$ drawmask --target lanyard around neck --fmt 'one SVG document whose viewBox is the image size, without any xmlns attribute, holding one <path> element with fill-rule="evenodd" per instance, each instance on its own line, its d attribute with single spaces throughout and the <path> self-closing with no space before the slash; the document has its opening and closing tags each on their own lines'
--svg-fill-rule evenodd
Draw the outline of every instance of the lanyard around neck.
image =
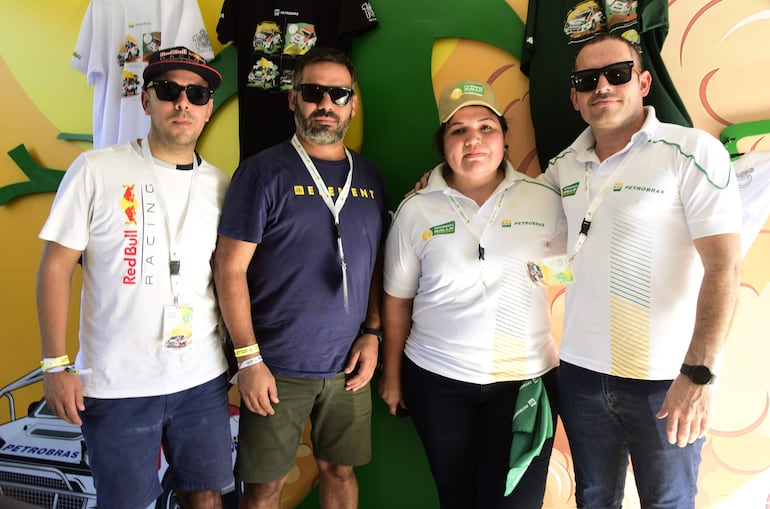
<svg viewBox="0 0 770 509">
<path fill-rule="evenodd" d="M 187 216 L 192 200 L 198 173 L 198 162 L 197 155 L 193 153 L 193 163 L 192 174 L 187 195 L 187 200 L 182 213 L 178 231 L 173 235 L 171 222 L 161 186 L 156 181 L 154 175 L 154 161 L 149 146 L 148 138 L 146 137 L 141 140 L 142 153 L 145 161 L 145 167 L 152 186 L 158 197 L 158 204 L 166 226 L 169 244 L 169 267 L 172 292 L 175 306 L 179 304 L 180 286 L 180 273 L 181 263 L 180 248 Z"/>
<path fill-rule="evenodd" d="M 336 202 L 331 197 L 328 187 L 319 173 L 312 160 L 300 142 L 295 134 L 290 141 L 297 152 L 314 182 L 317 189 L 328 209 L 332 215 L 334 222 L 335 232 L 343 279 L 343 290 L 344 304 L 346 312 L 349 310 L 349 293 L 347 280 L 346 263 L 344 254 L 340 224 L 340 213 L 346 202 L 350 191 L 352 181 L 353 163 L 351 154 L 347 148 L 344 149 L 346 157 L 348 161 L 349 168 L 344 186 L 339 193 Z"/>
<path fill-rule="evenodd" d="M 629 163 L 640 149 L 645 145 L 646 141 L 639 141 L 633 145 L 623 157 L 623 159 L 606 181 L 592 200 L 590 197 L 589 171 L 587 163 L 584 169 L 584 183 L 586 190 L 586 197 L 590 202 L 583 219 L 578 237 L 569 259 L 571 265 L 586 239 L 595 213 L 599 208 L 620 175 L 627 167 Z"/>
<path fill-rule="evenodd" d="M 501 208 L 504 197 L 509 187 L 501 191 L 488 220 L 484 225 L 480 233 L 477 237 L 475 232 L 470 226 L 471 220 L 466 214 L 460 203 L 456 201 L 455 197 L 450 194 L 446 195 L 455 211 L 467 228 L 471 235 L 477 238 L 478 246 L 478 256 L 481 274 L 482 283 L 486 288 L 485 267 L 485 248 L 483 243 L 483 239 L 486 233 L 496 218 Z"/>
</svg>

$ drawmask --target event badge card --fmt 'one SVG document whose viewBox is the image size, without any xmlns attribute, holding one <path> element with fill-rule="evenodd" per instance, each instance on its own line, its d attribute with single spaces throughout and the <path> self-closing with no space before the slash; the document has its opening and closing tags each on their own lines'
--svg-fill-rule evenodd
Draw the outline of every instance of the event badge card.
<svg viewBox="0 0 770 509">
<path fill-rule="evenodd" d="M 571 283 L 574 279 L 573 273 L 567 255 L 560 255 L 527 262 L 527 276 L 534 287 L 543 287 L 562 284 Z"/>
<path fill-rule="evenodd" d="M 164 306 L 163 319 L 163 347 L 166 349 L 178 350 L 186 347 L 190 345 L 192 341 L 192 326 L 193 310 L 191 306 L 182 306 L 169 305 Z"/>
</svg>

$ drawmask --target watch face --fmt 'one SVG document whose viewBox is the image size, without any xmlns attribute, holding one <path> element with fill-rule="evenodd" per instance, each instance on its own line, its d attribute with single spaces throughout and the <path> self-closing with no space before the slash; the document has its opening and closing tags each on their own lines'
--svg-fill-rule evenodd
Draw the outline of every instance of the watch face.
<svg viewBox="0 0 770 509">
<path fill-rule="evenodd" d="M 698 366 L 693 366 L 690 372 L 690 377 L 693 382 L 697 384 L 704 385 L 710 383 L 712 379 L 712 374 L 709 368 L 701 365 L 696 365 Z"/>
</svg>

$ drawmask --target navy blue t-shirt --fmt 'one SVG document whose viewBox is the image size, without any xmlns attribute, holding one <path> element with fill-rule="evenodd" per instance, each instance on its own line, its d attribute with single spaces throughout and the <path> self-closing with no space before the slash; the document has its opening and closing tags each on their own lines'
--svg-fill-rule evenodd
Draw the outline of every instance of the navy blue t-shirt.
<svg viewBox="0 0 770 509">
<path fill-rule="evenodd" d="M 374 164 L 352 151 L 353 171 L 350 193 L 340 215 L 340 227 L 346 264 L 349 293 L 349 311 L 344 308 L 342 273 L 332 214 L 319 194 L 308 171 L 293 146 L 287 141 L 245 159 L 234 173 L 225 201 L 219 232 L 222 236 L 258 244 L 247 273 L 254 330 L 266 363 L 273 373 L 292 377 L 321 378 L 333 376 L 344 368 L 350 349 L 366 316 L 371 278 L 378 252 L 384 241 L 387 212 L 384 178 Z M 326 185 L 333 188 L 332 199 L 336 200 L 347 176 L 348 160 L 326 161 L 312 159 Z"/>
</svg>

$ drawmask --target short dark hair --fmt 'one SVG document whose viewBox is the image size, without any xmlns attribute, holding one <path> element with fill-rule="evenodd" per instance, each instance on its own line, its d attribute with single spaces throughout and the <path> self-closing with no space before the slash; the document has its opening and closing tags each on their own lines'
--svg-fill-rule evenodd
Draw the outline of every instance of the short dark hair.
<svg viewBox="0 0 770 509">
<path fill-rule="evenodd" d="M 443 158 L 445 159 L 444 141 L 444 137 L 447 128 L 448 122 L 441 123 L 434 136 L 434 144 Z M 498 115 L 489 108 L 485 108 L 494 114 L 499 121 L 504 137 L 508 131 L 508 125 L 505 117 Z"/>
<path fill-rule="evenodd" d="M 351 60 L 346 53 L 335 48 L 327 47 L 314 47 L 299 59 L 294 70 L 292 87 L 297 90 L 301 83 L 303 72 L 306 67 L 313 64 L 325 62 L 330 62 L 340 64 L 345 66 L 351 76 L 351 86 L 355 88 L 356 82 L 356 73 L 355 68 Z"/>
<path fill-rule="evenodd" d="M 629 49 L 635 65 L 640 71 L 644 69 L 641 54 L 641 49 L 638 45 L 619 35 L 614 33 L 602 33 L 584 42 L 578 50 L 573 61 L 572 70 L 576 72 L 576 63 L 579 55 L 588 47 L 606 41 L 616 41 L 624 43 Z"/>
</svg>

